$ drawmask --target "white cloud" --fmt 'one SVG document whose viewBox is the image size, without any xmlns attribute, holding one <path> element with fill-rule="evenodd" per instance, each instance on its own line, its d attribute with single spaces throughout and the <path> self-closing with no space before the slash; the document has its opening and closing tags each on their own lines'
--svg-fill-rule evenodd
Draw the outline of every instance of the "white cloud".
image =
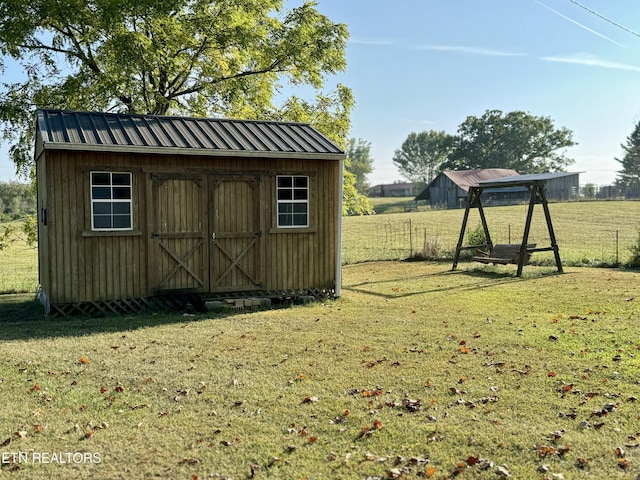
<svg viewBox="0 0 640 480">
<path fill-rule="evenodd" d="M 610 61 L 587 54 L 574 54 L 576 55 L 558 56 L 550 56 L 542 57 L 542 60 L 552 62 L 576 64 L 593 67 L 640 72 L 640 66 L 633 65 Z"/>
<path fill-rule="evenodd" d="M 414 48 L 421 50 L 448 52 L 466 54 L 493 56 L 525 56 L 525 54 L 485 48 L 482 47 L 468 46 L 440 45 L 421 45 Z"/>
<path fill-rule="evenodd" d="M 353 39 L 349 39 L 349 43 L 378 46 L 388 46 L 393 45 L 396 43 L 394 41 L 388 40 L 379 40 L 365 39 L 361 39 L 351 38 Z"/>
</svg>

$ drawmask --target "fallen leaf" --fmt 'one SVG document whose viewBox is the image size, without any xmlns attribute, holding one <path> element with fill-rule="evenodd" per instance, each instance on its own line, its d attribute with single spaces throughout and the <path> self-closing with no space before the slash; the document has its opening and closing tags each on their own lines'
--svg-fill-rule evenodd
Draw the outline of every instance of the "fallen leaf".
<svg viewBox="0 0 640 480">
<path fill-rule="evenodd" d="M 425 474 L 427 478 L 429 478 L 436 474 L 436 468 L 431 465 L 428 465 L 425 471 Z"/>
<path fill-rule="evenodd" d="M 629 466 L 630 465 L 630 461 L 628 459 L 624 458 L 620 458 L 618 461 L 618 466 L 621 468 L 626 470 Z"/>
<path fill-rule="evenodd" d="M 89 362 L 89 358 L 87 356 L 83 356 L 79 359 L 79 363 L 84 364 L 88 364 Z"/>
</svg>

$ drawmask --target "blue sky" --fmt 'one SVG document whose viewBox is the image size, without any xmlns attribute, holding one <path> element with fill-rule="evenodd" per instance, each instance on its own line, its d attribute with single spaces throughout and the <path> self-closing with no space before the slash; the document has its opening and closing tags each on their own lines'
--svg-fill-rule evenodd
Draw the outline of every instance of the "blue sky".
<svg viewBox="0 0 640 480">
<path fill-rule="evenodd" d="M 640 37 L 608 22 L 582 7 L 588 8 L 640 35 L 640 2 L 636 0 L 580 0 L 581 6 L 570 0 L 387 0 L 319 0 L 319 10 L 333 20 L 347 24 L 351 35 L 347 50 L 348 70 L 332 81 L 352 87 L 357 103 L 352 119 L 352 137 L 371 141 L 374 170 L 369 177 L 371 184 L 385 183 L 401 178 L 391 159 L 409 133 L 435 129 L 453 134 L 468 115 L 480 116 L 488 109 L 507 111 L 522 110 L 534 115 L 551 117 L 557 127 L 565 126 L 571 130 L 578 145 L 565 152 L 576 161 L 568 170 L 584 171 L 580 183 L 609 184 L 615 179 L 620 164 L 613 159 L 622 155 L 621 146 L 640 119 Z"/>
<path fill-rule="evenodd" d="M 347 23 L 351 36 L 347 49 L 348 68 L 344 74 L 327 79 L 327 90 L 339 82 L 352 88 L 357 102 L 352 118 L 352 137 L 371 141 L 374 170 L 369 179 L 373 185 L 402 179 L 392 162 L 393 153 L 410 133 L 434 129 L 454 134 L 467 115 L 481 116 L 488 108 L 505 111 L 522 110 L 534 115 L 551 117 L 557 127 L 563 126 L 572 130 L 578 145 L 567 150 L 566 154 L 577 161 L 568 170 L 584 171 L 580 183 L 609 184 L 615 179 L 619 164 L 613 159 L 622 155 L 621 145 L 640 119 L 640 36 L 640 4 L 639 0 L 581 0 L 579 5 L 571 0 L 372 0 L 318 0 L 318 9 L 336 22 Z M 0 181 L 13 178 L 13 166 L 7 159 L 3 148 L 0 158 Z M 583 8 L 589 8 L 635 33 L 630 33 Z"/>
</svg>

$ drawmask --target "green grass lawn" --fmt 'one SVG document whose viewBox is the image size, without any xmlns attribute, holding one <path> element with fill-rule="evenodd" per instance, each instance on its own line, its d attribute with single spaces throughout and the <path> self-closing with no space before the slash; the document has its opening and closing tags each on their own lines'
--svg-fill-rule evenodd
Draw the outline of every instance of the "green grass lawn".
<svg viewBox="0 0 640 480">
<path fill-rule="evenodd" d="M 0 294 L 27 292 L 35 292 L 38 285 L 37 249 L 26 244 L 20 231 L 21 223 L 16 221 L 7 223 L 0 222 L 0 235 L 4 234 L 6 228 L 13 228 L 15 233 L 12 237 L 6 249 L 0 249 Z"/>
<path fill-rule="evenodd" d="M 440 257 L 452 257 L 459 235 L 464 209 L 448 210 L 422 210 L 415 212 L 345 218 L 343 224 L 343 259 L 346 264 L 371 260 L 401 259 L 407 258 L 411 252 L 419 252 L 425 244 L 429 246 L 436 245 Z M 562 260 L 571 265 L 594 265 L 624 263 L 630 256 L 629 248 L 638 242 L 640 223 L 640 202 L 626 201 L 610 202 L 586 202 L 554 203 L 549 206 Z M 527 211 L 527 205 L 484 208 L 493 243 L 521 243 Z M 549 247 L 550 241 L 542 207 L 537 205 L 534 212 L 529 242 Z M 531 262 L 552 263 L 553 253 L 535 253 Z M 480 219 L 477 209 L 472 209 L 467 230 L 480 226 Z"/>
<path fill-rule="evenodd" d="M 25 454 L 2 466 L 0 474 L 14 479 L 113 478 L 310 478 L 460 478 L 496 479 L 501 468 L 515 478 L 636 478 L 640 473 L 640 416 L 638 408 L 640 341 L 637 334 L 640 311 L 640 273 L 613 269 L 569 268 L 560 276 L 548 267 L 527 267 L 523 278 L 515 278 L 511 267 L 449 271 L 449 265 L 420 262 L 370 262 L 344 267 L 343 297 L 336 301 L 247 314 L 184 316 L 155 314 L 99 319 L 43 320 L 30 296 L 0 296 L 0 455 Z M 53 452 L 63 461 L 69 452 L 70 463 L 51 462 Z"/>
</svg>

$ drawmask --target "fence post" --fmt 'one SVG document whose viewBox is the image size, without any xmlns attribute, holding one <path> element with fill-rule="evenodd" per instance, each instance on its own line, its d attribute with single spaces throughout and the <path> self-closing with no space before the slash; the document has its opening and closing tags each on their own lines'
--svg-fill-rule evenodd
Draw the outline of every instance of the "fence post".
<svg viewBox="0 0 640 480">
<path fill-rule="evenodd" d="M 619 232 L 620 231 L 616 230 L 616 266 L 619 265 Z"/>
<path fill-rule="evenodd" d="M 412 229 L 412 223 L 410 218 L 409 220 L 409 228 L 410 246 L 410 258 L 414 257 L 413 256 L 413 248 Z"/>
</svg>

